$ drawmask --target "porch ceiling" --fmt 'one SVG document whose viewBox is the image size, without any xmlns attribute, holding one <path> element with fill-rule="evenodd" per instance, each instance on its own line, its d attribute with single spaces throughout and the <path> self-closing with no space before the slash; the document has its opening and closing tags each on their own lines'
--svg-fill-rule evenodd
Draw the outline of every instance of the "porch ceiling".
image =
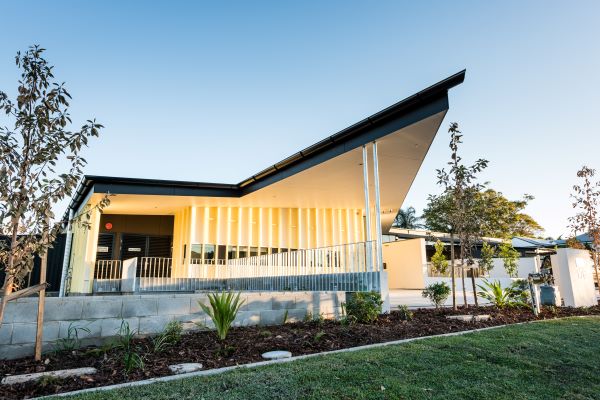
<svg viewBox="0 0 600 400">
<path fill-rule="evenodd" d="M 112 196 L 110 206 L 105 209 L 105 213 L 118 214 L 157 214 L 170 215 L 186 206 L 256 207 L 345 208 L 364 209 L 363 173 L 362 168 L 362 148 L 358 147 L 250 193 L 236 197 L 218 197 L 171 195 L 133 194 L 117 194 Z M 382 225 L 389 226 L 398 209 L 402 204 L 446 113 L 442 111 L 383 137 L 377 140 L 379 159 Z M 372 146 L 369 145 L 370 188 L 372 202 L 374 202 L 374 186 L 372 176 Z M 100 198 L 103 194 L 95 193 L 91 200 Z"/>
</svg>

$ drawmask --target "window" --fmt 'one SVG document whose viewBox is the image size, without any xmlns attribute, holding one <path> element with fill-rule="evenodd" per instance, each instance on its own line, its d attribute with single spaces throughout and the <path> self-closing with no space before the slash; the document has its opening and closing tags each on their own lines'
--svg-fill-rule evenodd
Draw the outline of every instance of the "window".
<svg viewBox="0 0 600 400">
<path fill-rule="evenodd" d="M 205 263 L 209 264 L 213 264 L 215 259 L 215 245 L 211 244 L 204 244 L 204 259 Z"/>
<path fill-rule="evenodd" d="M 201 260 L 202 258 L 202 244 L 192 244 L 191 247 L 191 259 L 194 260 Z M 184 247 L 184 255 L 185 253 L 185 245 Z"/>
<path fill-rule="evenodd" d="M 226 246 L 224 245 L 219 245 L 217 246 L 218 254 L 218 259 L 221 260 L 225 260 L 226 256 Z"/>
<path fill-rule="evenodd" d="M 229 259 L 229 260 L 237 258 L 237 247 L 235 246 L 230 246 L 232 245 L 228 246 L 227 247 L 227 259 Z"/>
<path fill-rule="evenodd" d="M 260 250 L 260 254 L 261 256 L 266 255 L 268 255 L 268 248 L 264 247 L 261 247 Z"/>
<path fill-rule="evenodd" d="M 250 251 L 248 252 L 250 252 L 249 256 L 252 257 L 257 256 L 258 254 L 258 248 L 256 247 L 250 247 Z"/>
<path fill-rule="evenodd" d="M 241 258 L 246 258 L 248 255 L 248 248 L 244 246 L 240 246 L 238 252 L 238 257 Z"/>
<path fill-rule="evenodd" d="M 279 249 L 277 248 L 272 248 L 271 250 L 271 254 L 277 254 L 279 251 Z"/>
</svg>

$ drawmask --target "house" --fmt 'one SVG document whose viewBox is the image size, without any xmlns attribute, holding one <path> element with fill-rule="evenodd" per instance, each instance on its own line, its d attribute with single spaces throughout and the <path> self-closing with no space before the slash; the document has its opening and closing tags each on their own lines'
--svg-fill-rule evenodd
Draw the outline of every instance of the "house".
<svg viewBox="0 0 600 400">
<path fill-rule="evenodd" d="M 68 207 L 68 220 L 86 213 L 90 215 L 89 229 L 76 221 L 69 226 L 62 266 L 61 295 L 83 295 L 111 292 L 189 292 L 220 289 L 268 291 L 346 291 L 387 290 L 386 274 L 382 267 L 382 234 L 388 231 L 449 108 L 448 90 L 464 81 L 465 71 L 461 71 L 235 184 L 212 183 L 97 176 L 85 176 Z M 108 195 L 111 204 L 101 211 L 95 206 Z"/>
<path fill-rule="evenodd" d="M 434 243 L 438 240 L 445 244 L 444 254 L 449 261 L 452 239 L 449 233 L 436 232 L 420 229 L 406 229 L 394 227 L 389 230 L 389 240 L 383 244 L 383 257 L 388 278 L 388 285 L 390 289 L 421 289 L 431 283 L 442 281 L 449 281 L 451 270 L 442 273 L 434 270 L 430 261 L 435 251 Z M 505 286 L 509 286 L 515 278 L 520 279 L 526 279 L 529 274 L 551 265 L 551 255 L 555 254 L 555 241 L 522 237 L 515 237 L 511 239 L 512 246 L 521 254 L 518 261 L 517 276 L 512 279 L 505 271 L 502 259 L 498 258 L 493 258 L 493 268 L 489 271 L 484 272 L 477 268 L 473 269 L 469 268 L 465 270 L 465 276 L 469 278 L 474 272 L 477 283 L 481 283 L 482 279 L 497 279 Z M 502 243 L 504 239 L 485 237 L 473 248 L 473 256 L 476 260 L 480 257 L 481 243 L 486 242 L 496 246 Z M 455 258 L 459 259 L 460 249 L 458 239 L 454 237 Z M 457 272 L 459 279 L 462 270 L 458 267 Z"/>
</svg>

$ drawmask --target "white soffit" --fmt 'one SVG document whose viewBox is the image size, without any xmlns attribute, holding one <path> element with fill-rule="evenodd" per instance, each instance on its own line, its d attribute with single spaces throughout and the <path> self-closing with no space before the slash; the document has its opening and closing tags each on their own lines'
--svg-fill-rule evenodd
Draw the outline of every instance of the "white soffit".
<svg viewBox="0 0 600 400">
<path fill-rule="evenodd" d="M 187 206 L 257 207 L 328 208 L 364 208 L 364 201 L 362 159 L 362 148 L 357 148 L 249 194 L 240 198 L 141 195 L 116 195 L 111 197 L 111 204 L 103 212 L 111 214 L 172 214 Z M 378 140 L 378 147 L 380 178 L 381 209 L 385 219 L 381 222 L 384 227 L 389 224 L 402 204 L 446 113 L 444 111 L 384 137 Z M 374 195 L 372 148 L 369 144 L 370 189 L 373 205 Z"/>
</svg>

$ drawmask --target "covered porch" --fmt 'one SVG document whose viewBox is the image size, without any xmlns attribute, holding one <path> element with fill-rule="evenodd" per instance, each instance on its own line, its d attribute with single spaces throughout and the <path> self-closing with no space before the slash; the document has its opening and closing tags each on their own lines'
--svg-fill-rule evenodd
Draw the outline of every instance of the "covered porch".
<svg viewBox="0 0 600 400">
<path fill-rule="evenodd" d="M 382 290 L 387 287 L 382 254 L 382 232 L 388 231 L 446 114 L 448 107 L 447 91 L 465 78 L 461 72 L 269 167 L 237 184 L 224 184 L 94 176 L 87 176 L 70 206 L 71 216 L 89 212 L 89 229 L 72 225 L 63 269 L 66 273 L 61 293 L 86 294 L 106 292 L 187 291 L 226 289 L 243 290 L 336 290 L 353 291 Z M 101 211 L 93 207 L 107 195 L 111 203 Z"/>
</svg>

